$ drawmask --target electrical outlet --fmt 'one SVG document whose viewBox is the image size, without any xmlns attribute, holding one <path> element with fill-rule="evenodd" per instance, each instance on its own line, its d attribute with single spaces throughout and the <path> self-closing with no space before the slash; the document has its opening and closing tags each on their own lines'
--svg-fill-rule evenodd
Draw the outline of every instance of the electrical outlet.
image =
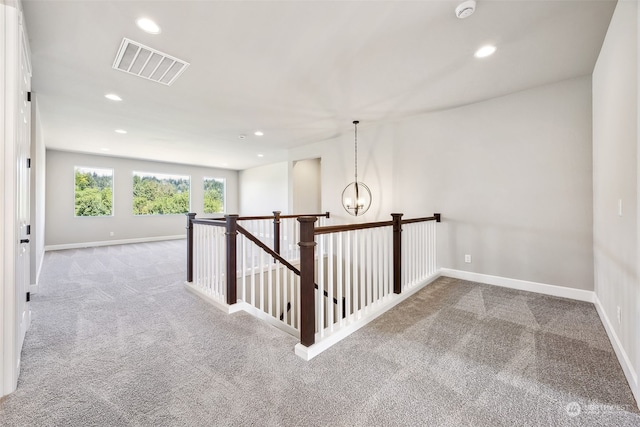
<svg viewBox="0 0 640 427">
<path fill-rule="evenodd" d="M 471 255 L 470 254 L 466 254 L 465 257 L 465 263 L 471 263 L 472 261 Z"/>
<path fill-rule="evenodd" d="M 114 232 L 112 230 L 109 234 L 110 237 L 113 237 L 114 236 Z"/>
</svg>

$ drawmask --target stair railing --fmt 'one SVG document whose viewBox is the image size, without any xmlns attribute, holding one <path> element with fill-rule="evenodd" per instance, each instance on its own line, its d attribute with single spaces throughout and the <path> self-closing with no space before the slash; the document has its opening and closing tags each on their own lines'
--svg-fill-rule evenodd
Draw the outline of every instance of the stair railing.
<svg viewBox="0 0 640 427">
<path fill-rule="evenodd" d="M 427 217 L 403 220 L 401 214 L 392 214 L 392 221 L 321 227 L 315 227 L 316 219 L 312 217 L 299 217 L 301 254 L 300 267 L 301 280 L 300 289 L 300 344 L 307 348 L 341 330 L 356 330 L 359 324 L 365 323 L 379 314 L 387 302 L 392 302 L 394 294 L 400 294 L 431 278 L 437 273 L 436 251 L 436 232 L 435 223 L 441 220 L 440 213 Z M 325 303 L 325 298 L 319 296 L 328 292 L 329 301 L 334 295 L 339 300 L 344 298 L 345 304 L 330 305 Z M 320 292 L 315 293 L 316 277 Z M 316 255 L 316 247 L 320 253 L 326 256 Z"/>
</svg>

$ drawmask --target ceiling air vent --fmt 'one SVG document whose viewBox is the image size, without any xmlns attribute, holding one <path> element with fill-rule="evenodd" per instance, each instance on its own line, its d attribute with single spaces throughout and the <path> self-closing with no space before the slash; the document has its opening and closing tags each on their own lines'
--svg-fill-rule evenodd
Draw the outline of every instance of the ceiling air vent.
<svg viewBox="0 0 640 427">
<path fill-rule="evenodd" d="M 114 62 L 113 68 L 131 74 L 160 83 L 167 85 L 171 85 L 182 73 L 189 65 L 189 63 L 176 58 L 126 38 L 124 37 Z"/>
</svg>

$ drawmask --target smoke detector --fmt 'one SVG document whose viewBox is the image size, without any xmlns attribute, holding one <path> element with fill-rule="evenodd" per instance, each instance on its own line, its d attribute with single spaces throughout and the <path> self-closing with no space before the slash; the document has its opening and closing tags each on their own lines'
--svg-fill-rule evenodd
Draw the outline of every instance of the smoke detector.
<svg viewBox="0 0 640 427">
<path fill-rule="evenodd" d="M 474 13 L 476 5 L 476 0 L 468 0 L 458 5 L 455 10 L 456 16 L 460 19 L 464 19 L 470 16 Z"/>
</svg>

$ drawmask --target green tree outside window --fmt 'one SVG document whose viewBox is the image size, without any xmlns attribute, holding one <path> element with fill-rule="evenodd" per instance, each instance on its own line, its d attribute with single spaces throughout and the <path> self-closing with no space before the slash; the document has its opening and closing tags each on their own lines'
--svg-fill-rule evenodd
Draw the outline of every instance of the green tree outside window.
<svg viewBox="0 0 640 427">
<path fill-rule="evenodd" d="M 225 180 L 220 178 L 204 178 L 204 214 L 220 213 L 224 213 L 225 193 Z"/>
<path fill-rule="evenodd" d="M 105 169 L 82 167 L 75 167 L 75 216 L 83 217 L 86 216 L 109 216 L 113 215 L 113 169 Z"/>
<path fill-rule="evenodd" d="M 159 174 L 139 172 L 134 172 L 133 179 L 133 215 L 157 215 L 180 214 L 189 212 L 190 200 L 190 178 L 187 176 Z"/>
</svg>

